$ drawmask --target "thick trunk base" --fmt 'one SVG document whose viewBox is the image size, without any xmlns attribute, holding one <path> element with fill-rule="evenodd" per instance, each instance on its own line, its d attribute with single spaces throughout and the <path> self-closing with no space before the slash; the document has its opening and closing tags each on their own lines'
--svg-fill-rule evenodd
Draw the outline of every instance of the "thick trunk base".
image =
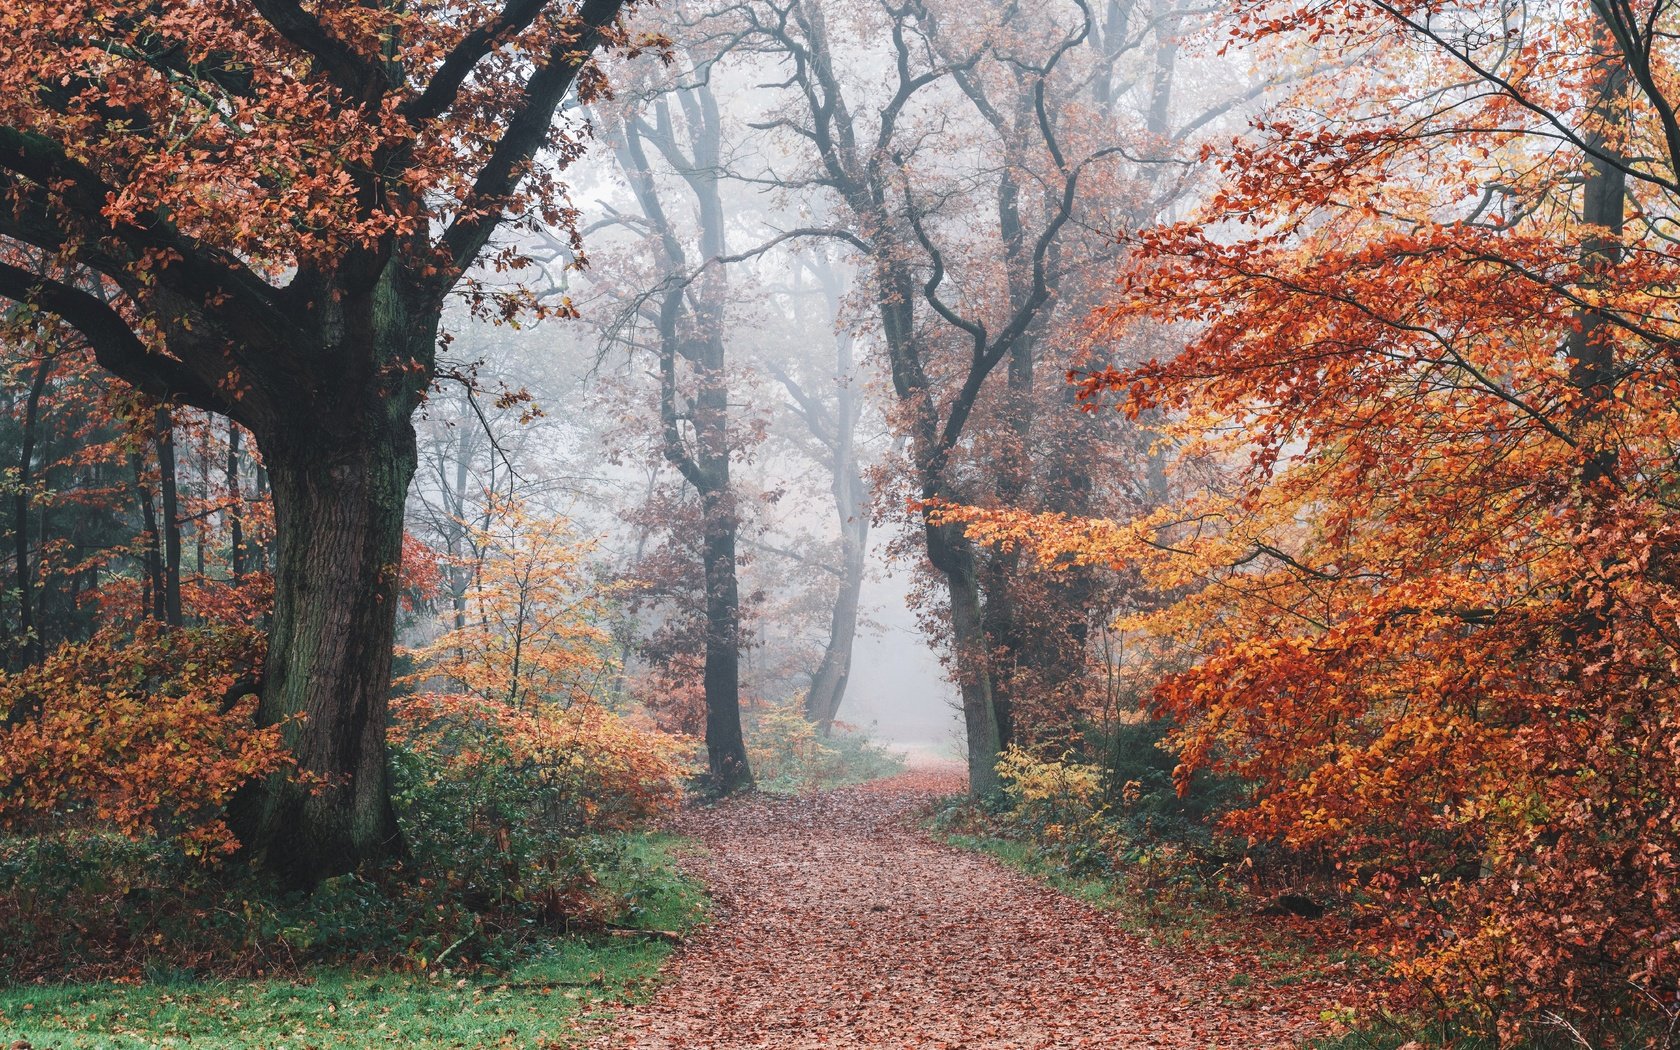
<svg viewBox="0 0 1680 1050">
<path fill-rule="evenodd" d="M 386 750 L 387 712 L 405 497 L 416 463 L 414 434 L 406 420 L 387 422 L 381 432 L 367 433 L 377 420 L 364 416 L 362 429 L 349 436 L 266 442 L 263 448 L 274 492 L 277 534 L 276 600 L 258 722 L 279 725 L 302 777 L 275 777 L 246 789 L 232 807 L 233 827 L 246 850 L 293 887 L 309 887 L 323 879 L 402 854 L 402 846 L 391 802 Z"/>
</svg>

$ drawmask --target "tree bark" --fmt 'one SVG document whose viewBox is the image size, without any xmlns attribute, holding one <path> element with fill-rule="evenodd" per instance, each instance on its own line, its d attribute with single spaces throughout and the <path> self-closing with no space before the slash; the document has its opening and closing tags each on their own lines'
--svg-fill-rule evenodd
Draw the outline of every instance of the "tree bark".
<svg viewBox="0 0 1680 1050">
<path fill-rule="evenodd" d="M 1003 745 L 990 665 L 978 568 L 972 543 L 957 526 L 927 526 L 925 530 L 929 555 L 945 582 L 949 602 L 956 675 L 963 706 L 970 794 L 980 798 L 995 792 L 1001 787 L 995 764 Z"/>
<path fill-rule="evenodd" d="M 387 706 L 406 492 L 417 463 L 416 440 L 406 412 L 371 404 L 360 414 L 349 410 L 343 427 L 303 428 L 282 436 L 258 436 L 274 493 L 277 541 L 273 624 L 257 721 L 263 725 L 279 724 L 300 771 L 325 780 L 317 787 L 277 776 L 241 794 L 233 808 L 234 827 L 243 845 L 292 886 L 307 887 L 326 877 L 402 852 L 390 798 L 385 745 Z"/>
<path fill-rule="evenodd" d="M 1585 132 L 1587 155 L 1581 217 L 1587 229 L 1580 252 L 1587 287 L 1603 286 L 1609 271 L 1621 262 L 1627 209 L 1627 177 L 1612 133 L 1625 121 L 1628 68 L 1606 31 L 1601 42 L 1605 53 L 1598 65 L 1603 75 L 1592 111 L 1596 123 Z M 1606 505 L 1615 498 L 1617 451 L 1598 429 L 1613 398 L 1616 379 L 1616 347 L 1613 329 L 1602 312 L 1586 306 L 1576 312 L 1576 325 L 1565 341 L 1570 382 L 1582 395 L 1570 424 L 1579 438 L 1578 457 L 1584 533 L 1602 523 Z M 1609 612 L 1612 601 L 1594 602 L 1590 584 L 1583 582 L 1575 587 L 1575 607 L 1562 625 L 1563 641 L 1572 659 L 1564 674 L 1578 685 L 1589 683 L 1589 668 L 1606 664 L 1605 651 L 1613 645 L 1615 633 Z"/>
<path fill-rule="evenodd" d="M 240 458 L 241 429 L 237 423 L 229 421 L 227 453 L 225 468 L 225 486 L 228 503 L 229 551 L 229 573 L 232 580 L 239 581 L 244 574 L 243 496 L 240 480 L 239 462 Z"/>
<path fill-rule="evenodd" d="M 838 520 L 841 555 L 840 575 L 830 622 L 829 640 L 806 697 L 805 713 L 825 737 L 830 734 L 848 685 L 867 559 L 871 523 L 867 508 L 867 487 L 859 466 L 856 446 L 859 406 L 852 334 L 842 331 L 835 336 L 835 397 L 832 416 L 805 396 L 794 382 L 783 376 L 784 384 L 804 406 L 807 428 L 829 450 L 831 490 Z M 810 263 L 811 268 L 823 288 L 827 319 L 839 318 L 844 308 L 842 282 L 826 264 Z"/>
<path fill-rule="evenodd" d="M 738 584 L 735 568 L 737 523 L 732 490 L 726 485 L 702 493 L 705 532 L 703 554 L 706 582 L 706 644 L 704 674 L 709 789 L 721 796 L 753 788 L 742 730 L 739 691 L 740 622 Z"/>
<path fill-rule="evenodd" d="M 862 587 L 865 575 L 868 522 L 864 519 L 860 528 L 850 522 L 842 522 L 843 542 L 842 573 L 833 608 L 827 645 L 806 699 L 806 715 L 825 736 L 830 733 L 844 697 L 852 661 Z"/>
<path fill-rule="evenodd" d="M 134 491 L 142 522 L 143 564 L 142 615 L 162 621 L 165 616 L 163 601 L 164 591 L 162 557 L 156 510 L 150 489 L 145 480 L 145 463 L 139 452 L 129 452 L 129 461 L 134 480 Z"/>
<path fill-rule="evenodd" d="M 687 130 L 689 155 L 677 143 L 668 98 L 656 99 L 652 126 L 639 118 L 628 123 L 617 145 L 619 164 L 655 234 L 667 273 L 659 310 L 660 410 L 665 457 L 694 489 L 702 503 L 706 622 L 703 685 L 705 696 L 709 791 L 722 796 L 752 789 L 753 782 L 742 730 L 739 682 L 741 627 L 736 551 L 739 520 L 730 472 L 729 379 L 723 327 L 728 283 L 720 265 L 698 276 L 689 275 L 685 250 L 672 225 L 649 166 L 643 140 L 652 142 L 689 187 L 696 201 L 701 256 L 708 261 L 722 258 L 726 249 L 726 218 L 718 185 L 721 169 L 721 118 L 702 67 L 692 90 L 678 93 Z M 689 361 L 695 375 L 695 393 L 687 413 L 679 406 L 678 359 Z M 692 427 L 692 449 L 682 430 L 685 417 Z"/>
</svg>

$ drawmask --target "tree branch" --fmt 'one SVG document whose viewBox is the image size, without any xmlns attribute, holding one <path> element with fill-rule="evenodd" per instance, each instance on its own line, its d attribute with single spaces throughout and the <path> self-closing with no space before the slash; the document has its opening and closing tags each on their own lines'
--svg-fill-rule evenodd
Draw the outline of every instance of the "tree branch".
<svg viewBox="0 0 1680 1050">
<path fill-rule="evenodd" d="M 505 205 L 525 173 L 525 169 L 547 138 L 556 110 L 607 35 L 628 0 L 584 0 L 578 15 L 578 34 L 554 45 L 546 61 L 526 82 L 522 100 L 514 107 L 502 135 L 475 180 L 462 211 L 443 235 L 441 245 L 449 263 L 442 293 L 468 268 L 505 217 Z"/>
<path fill-rule="evenodd" d="M 523 31 L 531 25 L 547 4 L 548 0 L 510 0 L 495 19 L 468 32 L 442 62 L 422 93 L 403 104 L 399 111 L 411 122 L 422 123 L 439 117 L 453 105 L 463 85 L 477 65 L 505 38 Z"/>
<path fill-rule="evenodd" d="M 142 392 L 166 401 L 183 401 L 195 407 L 236 418 L 232 404 L 214 387 L 175 358 L 152 352 L 135 334 L 130 325 L 110 306 L 92 294 L 58 281 L 48 280 L 27 269 L 0 260 L 0 297 L 35 306 L 65 323 L 86 337 L 99 364 Z"/>
</svg>

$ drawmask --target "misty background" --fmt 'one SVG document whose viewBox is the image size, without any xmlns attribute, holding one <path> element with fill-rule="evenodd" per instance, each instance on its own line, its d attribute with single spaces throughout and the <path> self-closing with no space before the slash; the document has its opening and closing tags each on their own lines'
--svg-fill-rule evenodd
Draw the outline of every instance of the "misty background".
<svg viewBox="0 0 1680 1050">
<path fill-rule="evenodd" d="M 1161 459 L 1146 426 L 1082 420 L 1063 377 L 1068 370 L 1127 364 L 1171 349 L 1153 341 L 1114 346 L 1091 337 L 1088 317 L 1110 294 L 1127 232 L 1183 214 L 1205 187 L 1196 151 L 1212 136 L 1231 136 L 1284 75 L 1255 54 L 1220 55 L 1218 27 L 1204 10 L 1170 0 L 1032 5 L 774 0 L 663 5 L 640 16 L 648 52 L 606 63 L 612 94 L 570 107 L 563 119 L 589 143 L 582 156 L 555 163 L 578 215 L 579 239 L 511 232 L 507 242 L 536 263 L 487 280 L 530 289 L 546 318 L 521 325 L 466 301 L 450 316 L 442 383 L 420 414 L 421 469 L 410 495 L 410 532 L 444 563 L 440 621 L 410 617 L 405 637 L 424 637 L 462 607 L 472 573 L 458 569 L 471 524 L 497 495 L 565 518 L 614 594 L 625 694 L 657 708 L 696 675 L 703 596 L 700 493 L 675 459 L 713 457 L 736 520 L 743 708 L 797 701 L 834 662 L 838 622 L 856 618 L 836 721 L 898 744 L 955 757 L 963 752 L 960 694 L 949 673 L 949 608 L 920 540 L 915 409 L 895 394 L 883 325 L 893 324 L 883 266 L 897 266 L 924 294 L 905 311 L 934 392 L 934 414 L 967 414 L 940 488 L 956 501 L 1129 517 L 1167 498 Z M 1072 636 L 1086 663 L 1108 660 L 1091 643 L 1126 600 L 1112 588 L 1084 587 L 1042 630 Z M 1013 343 L 983 368 L 963 361 L 970 324 L 1004 329 L 1011 305 L 1027 312 Z M 837 478 L 855 473 L 856 505 L 836 508 Z M 1043 271 L 1041 303 L 1024 301 L 1033 265 Z M 701 421 L 708 390 L 723 421 L 713 433 Z M 673 726 L 697 731 L 694 705 Z M 856 610 L 840 599 L 851 575 Z"/>
</svg>

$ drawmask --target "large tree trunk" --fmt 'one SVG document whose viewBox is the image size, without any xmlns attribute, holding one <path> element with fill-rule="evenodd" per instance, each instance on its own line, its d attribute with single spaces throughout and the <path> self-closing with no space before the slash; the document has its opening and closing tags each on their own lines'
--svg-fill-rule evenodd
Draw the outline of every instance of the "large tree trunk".
<svg viewBox="0 0 1680 1050">
<path fill-rule="evenodd" d="M 970 794 L 978 798 L 996 792 L 1000 785 L 996 764 L 1003 745 L 1002 731 L 985 650 L 987 643 L 982 614 L 978 576 L 971 564 L 968 569 L 945 573 L 950 604 L 954 646 L 958 651 L 979 654 L 958 661 L 960 691 L 964 710 Z"/>
<path fill-rule="evenodd" d="M 285 435 L 257 435 L 273 488 L 277 536 L 274 615 L 258 719 L 262 725 L 278 724 L 300 770 L 325 782 L 314 786 L 278 775 L 244 792 L 233 808 L 234 827 L 244 846 L 291 885 L 302 887 L 402 851 L 390 798 L 385 748 L 388 698 L 406 491 L 418 462 L 413 428 L 392 397 L 388 403 L 346 407 L 343 425 L 300 426 Z"/>
</svg>

